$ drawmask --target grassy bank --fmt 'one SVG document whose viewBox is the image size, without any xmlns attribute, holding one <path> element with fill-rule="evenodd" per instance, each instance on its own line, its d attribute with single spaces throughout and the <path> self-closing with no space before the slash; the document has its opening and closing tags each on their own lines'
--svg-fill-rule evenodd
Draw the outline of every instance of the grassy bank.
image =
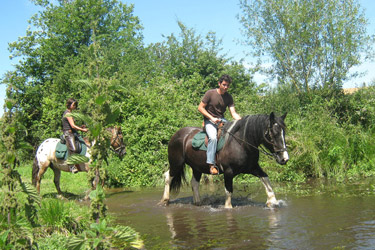
<svg viewBox="0 0 375 250">
<path fill-rule="evenodd" d="M 98 249 L 129 249 L 140 248 L 144 245 L 138 233 L 129 227 L 114 225 L 112 218 L 108 215 L 97 222 L 93 221 L 89 201 L 83 201 L 86 195 L 90 194 L 91 188 L 87 179 L 87 173 L 79 173 L 74 175 L 66 172 L 62 172 L 60 185 L 63 192 L 63 195 L 58 195 L 53 182 L 53 171 L 49 168 L 42 179 L 40 198 L 33 198 L 40 201 L 33 204 L 34 210 L 30 205 L 29 194 L 37 191 L 32 191 L 31 182 L 31 163 L 19 166 L 16 170 L 20 174 L 23 184 L 30 191 L 26 194 L 20 186 L 16 187 L 13 202 L 16 205 L 10 214 L 2 208 L 0 215 L 0 249 L 39 249 L 46 250 L 53 249 L 57 250 L 74 249 L 92 249 L 98 246 Z M 6 202 L 8 190 L 4 189 L 6 186 L 2 185 L 3 190 L 1 190 L 0 198 L 2 202 Z M 3 181 L 3 176 L 1 173 L 0 177 Z"/>
</svg>

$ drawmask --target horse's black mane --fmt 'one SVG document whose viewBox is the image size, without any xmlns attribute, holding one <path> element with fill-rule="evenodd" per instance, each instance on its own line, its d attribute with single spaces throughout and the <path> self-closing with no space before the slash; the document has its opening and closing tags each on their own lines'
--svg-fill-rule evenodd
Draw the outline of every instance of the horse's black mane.
<svg viewBox="0 0 375 250">
<path fill-rule="evenodd" d="M 252 142 L 256 144 L 260 144 L 262 139 L 264 138 L 264 134 L 270 123 L 270 115 L 264 114 L 259 114 L 255 115 L 248 115 L 244 116 L 241 120 L 239 120 L 233 125 L 234 122 L 230 122 L 224 125 L 224 132 L 228 132 L 233 135 L 234 134 L 238 135 L 236 137 Z M 285 124 L 282 120 L 275 116 L 275 121 L 283 128 L 285 128 Z M 230 138 L 233 136 L 229 137 Z"/>
</svg>

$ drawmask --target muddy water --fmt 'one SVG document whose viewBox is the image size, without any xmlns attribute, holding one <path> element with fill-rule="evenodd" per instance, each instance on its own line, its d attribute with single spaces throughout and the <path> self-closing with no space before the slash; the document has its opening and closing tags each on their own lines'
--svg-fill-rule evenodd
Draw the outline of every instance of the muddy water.
<svg viewBox="0 0 375 250">
<path fill-rule="evenodd" d="M 169 208 L 156 205 L 162 196 L 162 188 L 135 190 L 109 190 L 107 197 L 107 203 L 110 213 L 114 215 L 119 223 L 130 226 L 140 232 L 145 242 L 146 249 L 295 249 L 375 249 L 375 179 L 368 179 L 358 183 L 345 184 L 333 183 L 310 183 L 291 188 L 280 185 L 274 185 L 277 198 L 282 200 L 284 205 L 280 208 L 271 210 L 265 207 L 266 196 L 262 184 L 256 183 L 246 187 L 237 187 L 232 201 L 234 208 L 230 210 L 224 208 L 224 193 L 222 184 L 206 186 L 201 186 L 201 193 L 203 205 L 199 207 L 192 205 L 192 192 L 188 189 L 182 190 L 178 196 L 172 199 Z"/>
</svg>

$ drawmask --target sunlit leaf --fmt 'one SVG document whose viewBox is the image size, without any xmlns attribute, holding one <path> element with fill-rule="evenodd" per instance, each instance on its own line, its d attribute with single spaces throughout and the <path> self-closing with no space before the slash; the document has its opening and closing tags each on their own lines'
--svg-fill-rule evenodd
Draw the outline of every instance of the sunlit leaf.
<svg viewBox="0 0 375 250">
<path fill-rule="evenodd" d="M 115 109 L 111 114 L 110 112 L 106 118 L 106 123 L 107 125 L 111 125 L 111 124 L 115 123 L 120 115 L 120 109 L 116 108 L 118 109 Z"/>
<path fill-rule="evenodd" d="M 9 110 L 10 109 L 13 107 L 13 103 L 9 101 L 6 101 L 6 106 Z"/>
<path fill-rule="evenodd" d="M 101 105 L 105 102 L 107 98 L 105 96 L 101 95 L 102 96 L 97 97 L 95 101 L 96 104 Z"/>
<path fill-rule="evenodd" d="M 39 205 L 40 207 L 41 203 L 41 198 L 37 191 L 35 187 L 29 183 L 27 183 L 21 182 L 21 185 L 23 192 L 27 194 L 29 198 Z"/>
<path fill-rule="evenodd" d="M 80 238 L 74 237 L 75 238 L 70 238 L 67 243 L 67 249 L 74 250 L 78 250 L 82 249 L 82 247 L 86 241 L 85 240 L 84 238 Z"/>
<path fill-rule="evenodd" d="M 74 155 L 69 156 L 66 162 L 68 163 L 66 164 L 76 164 L 85 163 L 89 162 L 89 158 L 85 156 L 77 154 L 72 154 Z"/>
<path fill-rule="evenodd" d="M 102 126 L 99 124 L 95 124 L 94 126 L 90 128 L 91 134 L 92 132 L 93 137 L 95 137 L 99 136 L 100 132 L 101 132 Z"/>
</svg>

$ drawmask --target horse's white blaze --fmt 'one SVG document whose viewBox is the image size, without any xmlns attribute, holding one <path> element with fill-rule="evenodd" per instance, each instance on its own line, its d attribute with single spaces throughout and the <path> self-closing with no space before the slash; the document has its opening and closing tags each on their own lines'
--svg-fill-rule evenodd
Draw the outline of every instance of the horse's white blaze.
<svg viewBox="0 0 375 250">
<path fill-rule="evenodd" d="M 260 178 L 265 188 L 268 199 L 267 197 L 267 205 L 272 207 L 273 206 L 278 204 L 278 202 L 276 198 L 272 188 L 268 177 L 262 177 Z"/>
<path fill-rule="evenodd" d="M 192 176 L 191 183 L 193 194 L 193 200 L 194 204 L 200 204 L 200 200 L 199 187 L 199 182 L 194 178 L 196 177 Z"/>
<path fill-rule="evenodd" d="M 226 198 L 225 203 L 225 208 L 232 208 L 231 200 L 232 194 L 233 193 L 229 192 L 225 187 Z"/>
<path fill-rule="evenodd" d="M 287 151 L 286 150 L 283 152 L 283 157 L 284 161 L 288 161 L 289 160 L 289 156 Z M 284 135 L 284 130 L 282 130 L 281 137 L 282 135 L 283 147 L 285 149 L 286 149 L 286 143 Z"/>
</svg>

